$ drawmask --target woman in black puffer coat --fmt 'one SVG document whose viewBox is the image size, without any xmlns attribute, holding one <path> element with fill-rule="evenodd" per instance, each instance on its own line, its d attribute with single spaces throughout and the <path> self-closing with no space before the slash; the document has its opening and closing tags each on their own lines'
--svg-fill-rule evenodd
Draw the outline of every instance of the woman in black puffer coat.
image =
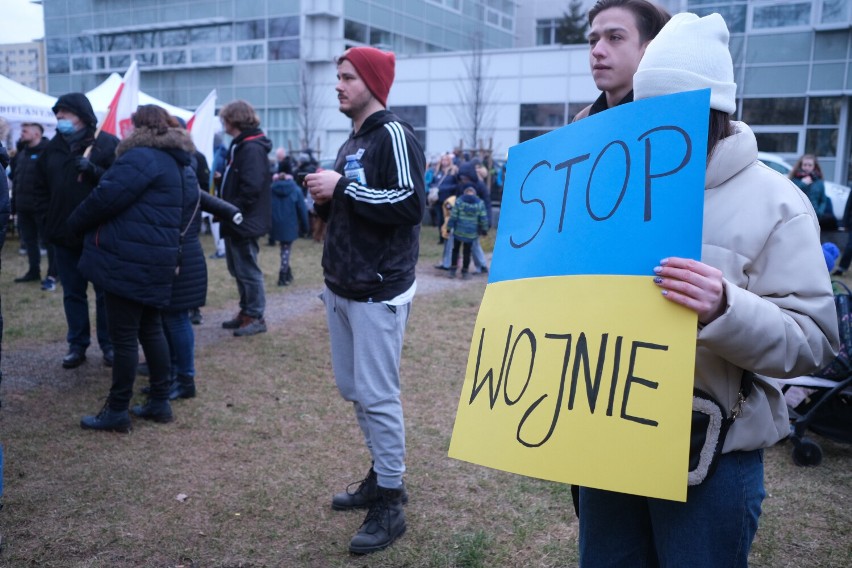
<svg viewBox="0 0 852 568">
<path fill-rule="evenodd" d="M 189 260 L 197 255 L 196 246 L 184 247 L 189 231 L 197 231 L 200 206 L 198 182 L 189 161 L 194 148 L 190 137 L 164 109 L 155 105 L 139 106 L 133 117 L 134 130 L 118 147 L 116 160 L 93 191 L 74 211 L 68 219 L 69 228 L 79 234 L 85 233 L 83 253 L 78 267 L 86 277 L 105 291 L 109 329 L 115 352 L 111 389 L 105 407 L 96 415 L 82 417 L 82 428 L 128 432 L 131 426 L 128 412 L 138 360 L 138 344 L 142 345 L 149 368 L 151 385 L 148 403 L 132 407 L 132 414 L 159 422 L 169 422 L 173 418 L 169 400 L 169 349 L 163 330 L 161 311 L 172 302 L 176 275 L 183 270 L 191 271 Z"/>
</svg>

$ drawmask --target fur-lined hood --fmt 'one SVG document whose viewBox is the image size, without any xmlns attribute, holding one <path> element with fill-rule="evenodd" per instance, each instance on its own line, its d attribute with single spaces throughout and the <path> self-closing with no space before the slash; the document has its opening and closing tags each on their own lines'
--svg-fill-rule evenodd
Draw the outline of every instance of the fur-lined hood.
<svg viewBox="0 0 852 568">
<path fill-rule="evenodd" d="M 169 128 L 164 134 L 157 134 L 156 131 L 146 127 L 140 127 L 134 129 L 126 139 L 122 140 L 117 149 L 116 154 L 119 156 L 131 149 L 139 147 L 149 147 L 166 151 L 172 151 L 177 150 L 185 152 L 191 155 L 195 152 L 195 147 L 188 131 L 180 128 Z"/>
</svg>

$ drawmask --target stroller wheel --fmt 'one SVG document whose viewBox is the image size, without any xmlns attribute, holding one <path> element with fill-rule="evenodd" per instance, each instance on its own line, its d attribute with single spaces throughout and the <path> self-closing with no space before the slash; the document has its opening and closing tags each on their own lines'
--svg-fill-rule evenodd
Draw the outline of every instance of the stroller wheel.
<svg viewBox="0 0 852 568">
<path fill-rule="evenodd" d="M 795 464 L 799 466 L 815 466 L 820 464 L 822 459 L 822 451 L 819 445 L 808 438 L 802 438 L 800 442 L 796 443 L 792 453 L 792 457 Z"/>
</svg>

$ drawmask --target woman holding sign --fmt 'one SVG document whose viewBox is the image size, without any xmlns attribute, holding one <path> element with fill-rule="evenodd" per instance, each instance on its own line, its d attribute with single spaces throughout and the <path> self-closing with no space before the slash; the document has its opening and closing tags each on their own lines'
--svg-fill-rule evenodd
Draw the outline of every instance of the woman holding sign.
<svg viewBox="0 0 852 568">
<path fill-rule="evenodd" d="M 691 478 L 685 503 L 585 488 L 580 489 L 580 554 L 582 566 L 746 566 L 764 497 L 762 451 L 789 435 L 789 422 L 784 399 L 774 379 L 815 373 L 832 359 L 839 343 L 832 291 L 820 247 L 819 228 L 811 202 L 790 181 L 758 162 L 755 136 L 746 124 L 732 121 L 736 90 L 725 22 L 717 13 L 702 18 L 686 12 L 675 15 L 648 46 L 633 80 L 635 100 L 707 88 L 711 89 L 707 169 L 705 179 L 702 259 L 664 258 L 654 269 L 654 281 L 666 299 L 697 312 L 698 322 L 694 386 L 716 401 L 731 427 L 717 437 L 722 452 L 702 474 Z"/>
</svg>

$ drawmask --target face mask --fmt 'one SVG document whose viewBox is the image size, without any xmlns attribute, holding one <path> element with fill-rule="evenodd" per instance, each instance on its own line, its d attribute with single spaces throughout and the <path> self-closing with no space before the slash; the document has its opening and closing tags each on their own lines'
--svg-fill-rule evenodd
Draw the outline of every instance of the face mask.
<svg viewBox="0 0 852 568">
<path fill-rule="evenodd" d="M 57 121 L 56 130 L 62 134 L 72 134 L 75 130 L 73 123 L 67 119 L 61 119 Z"/>
</svg>

